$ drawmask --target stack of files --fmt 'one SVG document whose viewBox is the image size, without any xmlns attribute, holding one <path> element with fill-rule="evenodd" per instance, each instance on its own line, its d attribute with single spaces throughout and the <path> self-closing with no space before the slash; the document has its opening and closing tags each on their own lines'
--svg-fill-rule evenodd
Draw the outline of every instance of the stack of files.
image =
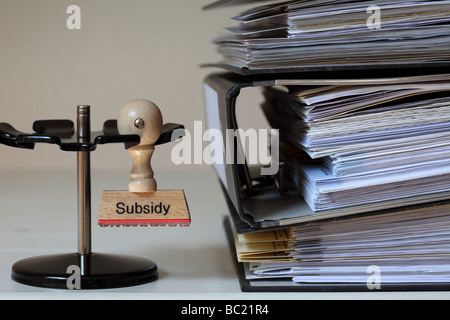
<svg viewBox="0 0 450 320">
<path fill-rule="evenodd" d="M 265 291 L 268 287 L 276 291 L 322 291 L 409 290 L 441 290 L 448 289 L 450 284 L 450 208 L 448 204 L 401 211 L 380 215 L 355 216 L 348 219 L 307 224 L 277 230 L 243 234 L 238 235 L 234 230 L 234 248 L 236 253 L 241 286 L 244 291 Z M 282 239 L 278 239 L 278 234 L 283 235 Z"/>
<path fill-rule="evenodd" d="M 311 210 L 317 212 L 345 211 L 349 214 L 445 199 L 449 197 L 450 189 L 450 98 L 450 85 L 449 74 L 423 77 L 421 82 L 413 82 L 377 85 L 344 85 L 282 88 L 270 87 L 265 89 L 266 98 L 263 108 L 270 124 L 280 130 L 280 138 L 289 142 L 288 148 L 282 148 L 290 168 L 290 174 Z M 306 162 L 292 152 L 296 147 L 317 163 Z"/>
<path fill-rule="evenodd" d="M 280 225 L 255 229 L 243 226 L 235 210 L 230 206 L 231 220 L 226 224 L 232 249 L 235 253 L 239 279 L 243 291 L 295 291 L 450 290 L 450 146 L 449 141 L 450 74 L 430 74 L 421 76 L 389 78 L 335 79 L 305 80 L 297 79 L 277 80 L 276 84 L 263 87 L 265 98 L 262 107 L 268 121 L 281 135 L 280 153 L 286 164 L 283 170 L 286 179 L 293 179 L 296 190 L 288 189 L 284 195 L 262 192 L 256 196 L 243 197 L 244 213 L 265 221 L 279 221 Z"/>
<path fill-rule="evenodd" d="M 399 0 L 364 1 L 356 0 L 298 0 L 265 4 L 249 10 L 234 18 L 238 26 L 226 29 L 231 32 L 215 40 L 218 50 L 224 59 L 219 65 L 234 71 L 244 73 L 271 73 L 326 70 L 330 67 L 355 68 L 366 66 L 389 65 L 393 67 L 406 63 L 417 63 L 417 65 L 434 64 L 450 61 L 450 35 L 448 31 L 450 24 L 450 1 L 416 0 L 403 1 Z"/>
<path fill-rule="evenodd" d="M 219 97 L 215 104 L 206 104 L 216 112 L 220 130 L 235 129 L 240 120 L 235 118 L 236 98 L 242 88 L 260 87 L 265 97 L 261 107 L 271 127 L 279 130 L 280 170 L 276 176 L 260 177 L 246 165 L 224 165 L 218 172 L 230 212 L 225 222 L 229 243 L 234 254 L 242 291 L 293 291 L 450 290 L 450 60 L 450 1 L 402 0 L 359 1 L 353 0 L 300 0 L 296 1 L 268 1 L 233 18 L 240 25 L 228 29 L 228 34 L 215 41 L 224 61 L 215 65 L 231 72 L 209 76 L 204 83 Z M 380 29 L 369 24 L 379 8 Z M 242 0 L 222 0 L 215 4 L 254 2 Z"/>
</svg>

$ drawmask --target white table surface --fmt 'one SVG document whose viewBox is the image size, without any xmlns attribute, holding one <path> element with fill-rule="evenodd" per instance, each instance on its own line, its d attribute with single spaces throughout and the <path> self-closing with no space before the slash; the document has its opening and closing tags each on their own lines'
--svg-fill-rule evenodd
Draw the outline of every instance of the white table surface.
<svg viewBox="0 0 450 320">
<path fill-rule="evenodd" d="M 313 299 L 450 299 L 450 292 L 378 292 L 354 293 L 241 293 L 222 221 L 228 212 L 217 178 L 212 169 L 204 171 L 186 170 L 182 172 L 156 174 L 159 189 L 184 189 L 192 217 L 191 227 L 102 228 L 96 225 L 96 217 L 102 190 L 122 190 L 127 188 L 128 172 L 92 172 L 92 248 L 94 252 L 122 254 L 144 257 L 155 261 L 159 269 L 159 279 L 155 282 L 133 287 L 102 290 L 69 290 L 49 289 L 27 286 L 15 282 L 10 278 L 11 267 L 15 262 L 24 258 L 49 254 L 77 252 L 77 202 L 76 169 L 64 171 L 0 172 L 0 299 L 124 299 L 205 300 L 264 299 L 268 300 Z"/>
</svg>

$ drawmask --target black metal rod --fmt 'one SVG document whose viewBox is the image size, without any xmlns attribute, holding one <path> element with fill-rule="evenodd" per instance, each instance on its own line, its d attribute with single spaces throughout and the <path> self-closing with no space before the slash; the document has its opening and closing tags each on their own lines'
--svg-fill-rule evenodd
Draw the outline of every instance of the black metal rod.
<svg viewBox="0 0 450 320">
<path fill-rule="evenodd" d="M 81 274 L 85 274 L 87 270 L 86 256 L 91 254 L 91 183 L 90 160 L 90 151 L 77 151 L 77 165 L 78 187 L 78 252 L 81 256 L 80 263 Z M 90 106 L 77 106 L 77 135 L 79 142 L 89 142 L 90 138 Z"/>
</svg>

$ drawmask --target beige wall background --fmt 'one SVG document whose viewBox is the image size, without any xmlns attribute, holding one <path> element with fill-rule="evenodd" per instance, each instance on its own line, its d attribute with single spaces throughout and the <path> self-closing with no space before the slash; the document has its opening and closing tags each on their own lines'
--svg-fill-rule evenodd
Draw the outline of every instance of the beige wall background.
<svg viewBox="0 0 450 320">
<path fill-rule="evenodd" d="M 202 87 L 204 77 L 208 74 L 220 70 L 199 68 L 201 64 L 220 60 L 212 40 L 224 32 L 223 27 L 236 25 L 229 19 L 247 8 L 242 6 L 205 11 L 201 8 L 212 1 L 206 0 L 0 0 L 0 122 L 8 122 L 20 131 L 31 132 L 33 121 L 44 119 L 70 119 L 76 122 L 76 105 L 91 104 L 91 126 L 93 130 L 101 130 L 104 120 L 116 118 L 121 107 L 130 100 L 140 98 L 152 100 L 161 108 L 165 122 L 176 122 L 184 124 L 192 133 L 194 121 L 204 120 L 204 111 Z M 0 170 L 47 168 L 76 168 L 76 158 L 74 153 L 60 151 L 58 146 L 38 144 L 34 151 L 17 149 L 0 145 Z M 92 169 L 130 169 L 130 158 L 122 144 L 100 146 L 92 155 Z M 240 105 L 244 104 L 242 126 L 259 126 L 262 120 L 251 113 L 257 110 L 259 93 L 242 94 Z M 173 143 L 158 147 L 152 162 L 155 169 L 186 170 L 185 166 L 177 167 L 169 160 Z M 81 10 L 81 30 L 69 30 L 65 24 L 69 16 L 66 12 L 69 5 L 78 5 Z M 205 169 L 205 165 L 192 165 L 188 170 Z"/>
</svg>

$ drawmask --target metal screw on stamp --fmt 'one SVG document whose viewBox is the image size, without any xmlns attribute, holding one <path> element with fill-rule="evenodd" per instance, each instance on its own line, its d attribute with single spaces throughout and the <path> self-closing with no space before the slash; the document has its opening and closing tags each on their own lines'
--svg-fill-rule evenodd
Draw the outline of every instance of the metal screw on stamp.
<svg viewBox="0 0 450 320">
<path fill-rule="evenodd" d="M 137 119 L 136 119 L 134 123 L 136 127 L 140 129 L 143 128 L 143 127 L 145 123 L 143 119 L 139 118 Z"/>
</svg>

